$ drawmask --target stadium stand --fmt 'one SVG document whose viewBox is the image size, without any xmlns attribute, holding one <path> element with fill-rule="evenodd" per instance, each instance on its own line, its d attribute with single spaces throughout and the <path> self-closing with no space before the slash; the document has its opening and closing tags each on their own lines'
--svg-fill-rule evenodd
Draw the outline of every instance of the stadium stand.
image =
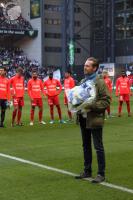
<svg viewBox="0 0 133 200">
<path fill-rule="evenodd" d="M 41 68 L 41 67 L 38 62 L 39 61 L 33 60 L 28 59 L 26 55 L 24 53 L 22 49 L 18 48 L 12 48 L 8 49 L 8 48 L 1 47 L 0 50 L 0 66 L 6 66 L 8 70 L 8 76 L 9 78 L 15 75 L 16 71 L 16 70 L 20 65 L 24 70 L 24 74 L 26 82 L 27 82 L 30 77 L 31 77 L 31 73 L 32 69 L 36 69 L 38 71 L 39 77 L 39 78 L 43 79 L 46 75 L 46 72 L 44 68 Z"/>
</svg>

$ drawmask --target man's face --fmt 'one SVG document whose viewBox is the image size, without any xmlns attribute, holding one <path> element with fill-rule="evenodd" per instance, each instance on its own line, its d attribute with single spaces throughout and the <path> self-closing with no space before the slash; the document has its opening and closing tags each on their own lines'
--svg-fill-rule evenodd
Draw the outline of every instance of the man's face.
<svg viewBox="0 0 133 200">
<path fill-rule="evenodd" d="M 53 73 L 50 73 L 49 76 L 50 79 L 53 79 Z"/>
<path fill-rule="evenodd" d="M 68 78 L 70 75 L 68 72 L 65 72 L 65 78 Z"/>
<path fill-rule="evenodd" d="M 0 68 L 0 76 L 1 74 L 3 69 Z"/>
<path fill-rule="evenodd" d="M 107 78 L 108 77 L 108 73 L 103 73 L 103 78 Z"/>
<path fill-rule="evenodd" d="M 126 75 L 126 73 L 124 72 L 122 72 L 122 77 L 125 77 Z"/>
<path fill-rule="evenodd" d="M 87 74 L 90 75 L 94 73 L 96 71 L 97 67 L 93 67 L 93 61 L 88 60 L 85 62 L 84 69 L 84 74 L 87 75 Z"/>
<path fill-rule="evenodd" d="M 6 71 L 3 69 L 0 70 L 0 75 L 3 76 L 7 75 L 6 74 Z"/>
<path fill-rule="evenodd" d="M 20 77 L 22 76 L 22 72 L 17 72 L 17 76 Z"/>
<path fill-rule="evenodd" d="M 32 77 L 33 79 L 37 79 L 38 76 L 36 72 L 34 72 L 33 74 L 32 72 Z"/>
</svg>

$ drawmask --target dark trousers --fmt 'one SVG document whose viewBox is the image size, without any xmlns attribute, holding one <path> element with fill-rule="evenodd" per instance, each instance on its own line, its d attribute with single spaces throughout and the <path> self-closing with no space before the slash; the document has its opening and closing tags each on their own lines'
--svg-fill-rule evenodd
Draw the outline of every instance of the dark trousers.
<svg viewBox="0 0 133 200">
<path fill-rule="evenodd" d="M 7 100 L 4 99 L 0 99 L 1 115 L 1 118 L 0 125 L 3 125 L 5 117 L 6 108 L 7 108 L 6 104 Z"/>
<path fill-rule="evenodd" d="M 97 128 L 93 129 L 87 129 L 86 126 L 86 119 L 81 116 L 80 117 L 79 119 L 81 131 L 83 144 L 84 162 L 84 171 L 87 172 L 92 173 L 92 143 L 91 141 L 93 137 L 93 139 L 94 147 L 96 151 L 97 156 L 98 168 L 98 174 L 105 176 L 105 156 L 103 144 L 102 137 L 102 127 Z"/>
</svg>

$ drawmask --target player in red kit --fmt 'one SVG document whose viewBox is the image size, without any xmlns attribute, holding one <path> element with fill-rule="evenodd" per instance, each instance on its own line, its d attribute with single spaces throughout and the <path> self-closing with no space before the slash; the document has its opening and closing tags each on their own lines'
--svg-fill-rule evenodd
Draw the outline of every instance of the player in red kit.
<svg viewBox="0 0 133 200">
<path fill-rule="evenodd" d="M 30 122 L 31 127 L 34 123 L 34 117 L 35 107 L 38 106 L 39 110 L 39 114 L 38 112 L 39 118 L 39 123 L 42 124 L 46 124 L 43 120 L 42 122 L 43 106 L 42 98 L 43 88 L 43 84 L 41 80 L 39 78 L 38 80 L 38 75 L 36 71 L 33 71 L 32 73 L 32 77 L 28 82 L 28 93 L 31 100 L 31 107 Z"/>
<path fill-rule="evenodd" d="M 8 103 L 9 105 L 10 97 L 10 83 L 8 79 L 7 80 L 6 75 L 7 71 L 5 67 L 4 67 L 0 69 L 0 102 L 1 112 L 1 116 L 0 127 L 4 127 L 5 114 Z"/>
<path fill-rule="evenodd" d="M 60 82 L 61 81 L 57 81 L 59 80 L 53 78 L 53 72 L 51 72 L 50 71 L 48 80 L 44 81 L 44 84 L 43 85 L 46 92 L 45 93 L 45 94 L 48 98 L 48 102 L 50 109 L 50 113 L 51 119 L 50 124 L 53 124 L 54 122 L 54 106 L 56 106 L 58 112 L 60 123 L 65 123 L 64 119 L 63 121 L 62 119 L 62 115 L 60 105 L 59 99 L 58 97 L 60 93 L 62 90 L 62 86 Z"/>
<path fill-rule="evenodd" d="M 120 95 L 119 96 L 119 103 L 118 112 L 118 116 L 121 117 L 122 105 L 124 101 L 125 101 L 127 105 L 127 110 L 129 118 L 131 116 L 130 109 L 130 94 L 131 96 L 130 86 L 129 79 L 127 77 L 125 72 L 123 70 L 122 72 L 122 76 L 117 79 L 116 82 L 116 96 Z"/>
<path fill-rule="evenodd" d="M 22 108 L 24 105 L 24 83 L 23 70 L 20 66 L 17 70 L 17 72 L 15 76 L 10 79 L 10 84 L 12 87 L 12 96 L 14 109 L 12 115 L 12 127 L 14 126 L 16 117 L 17 115 L 17 125 L 21 126 L 22 125 L 21 120 L 22 112 Z"/>
<path fill-rule="evenodd" d="M 73 78 L 71 76 L 71 72 L 70 71 L 66 71 L 65 73 L 64 86 L 64 103 L 67 107 L 69 119 L 70 122 L 72 119 L 72 114 L 68 109 L 68 102 L 66 94 L 66 90 L 71 89 L 75 86 L 75 82 Z"/>
<path fill-rule="evenodd" d="M 105 83 L 110 93 L 110 96 L 112 100 L 112 81 L 109 77 L 108 72 L 109 71 L 103 70 L 102 75 Z M 106 109 L 107 111 L 107 113 L 109 117 L 111 116 L 110 113 L 110 106 Z"/>
</svg>

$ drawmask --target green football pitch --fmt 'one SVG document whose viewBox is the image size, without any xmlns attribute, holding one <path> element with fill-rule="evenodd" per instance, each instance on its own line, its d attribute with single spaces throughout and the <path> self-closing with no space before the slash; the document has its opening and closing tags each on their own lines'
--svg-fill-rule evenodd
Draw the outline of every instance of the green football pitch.
<svg viewBox="0 0 133 200">
<path fill-rule="evenodd" d="M 36 108 L 35 123 L 33 127 L 29 126 L 30 104 L 28 97 L 25 97 L 25 106 L 23 110 L 23 120 L 24 126 L 20 127 L 10 127 L 11 121 L 12 108 L 7 110 L 5 123 L 6 128 L 0 128 L 0 200 L 85 200 L 83 199 L 92 200 L 133 200 L 133 116 L 128 118 L 126 110 L 126 105 L 123 106 L 123 114 L 121 118 L 117 118 L 117 98 L 113 97 L 112 108 L 112 113 L 114 117 L 106 120 L 104 128 L 104 143 L 106 155 L 106 181 L 105 185 L 96 185 L 84 180 L 76 180 L 73 176 L 54 170 L 58 169 L 77 174 L 83 170 L 83 158 L 81 138 L 79 127 L 73 123 L 59 124 L 56 110 L 55 108 L 56 123 L 52 125 L 49 124 L 49 111 L 46 100 L 44 102 L 44 120 L 48 123 L 45 125 L 38 125 L 37 109 Z M 93 152 L 93 176 L 96 177 L 97 168 L 96 155 L 94 150 Z M 61 95 L 60 99 L 64 119 L 67 119 L 67 111 L 63 104 L 63 95 Z M 123 188 L 122 190 L 113 188 L 114 184 Z M 21 160 L 17 160 L 16 157 L 32 162 L 26 163 Z M 14 157 L 3 157 L 2 154 L 12 156 Z M 131 109 L 133 112 L 133 100 L 131 103 Z M 108 187 L 107 183 L 112 184 L 112 187 Z M 45 166 L 53 167 L 48 170 Z M 130 191 L 124 191 L 125 188 L 130 189 Z"/>
</svg>

